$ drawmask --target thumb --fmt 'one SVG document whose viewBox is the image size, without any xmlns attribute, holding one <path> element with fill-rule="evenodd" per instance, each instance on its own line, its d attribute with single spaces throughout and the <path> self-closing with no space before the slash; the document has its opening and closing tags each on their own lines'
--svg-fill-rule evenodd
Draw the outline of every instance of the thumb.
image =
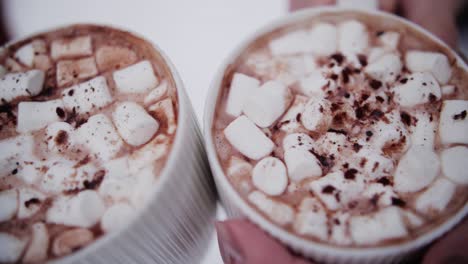
<svg viewBox="0 0 468 264">
<path fill-rule="evenodd" d="M 310 263 L 292 255 L 284 246 L 251 223 L 245 220 L 235 219 L 216 223 L 216 228 L 218 236 L 218 243 L 223 260 L 225 264 L 260 264 L 264 263 L 275 264 L 310 264 Z"/>
</svg>

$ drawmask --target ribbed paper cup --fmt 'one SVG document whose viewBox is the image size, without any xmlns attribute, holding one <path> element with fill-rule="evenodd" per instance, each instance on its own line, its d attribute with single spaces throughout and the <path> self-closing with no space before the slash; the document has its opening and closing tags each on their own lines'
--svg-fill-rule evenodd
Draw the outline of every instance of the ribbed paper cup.
<svg viewBox="0 0 468 264">
<path fill-rule="evenodd" d="M 211 85 L 206 102 L 204 117 L 204 133 L 208 157 L 220 198 L 227 212 L 228 217 L 235 218 L 246 218 L 280 241 L 286 246 L 299 253 L 318 262 L 333 263 L 397 263 L 410 258 L 421 249 L 451 229 L 468 214 L 468 203 L 442 224 L 421 236 L 397 245 L 368 247 L 364 248 L 354 248 L 338 247 L 328 244 L 316 242 L 299 237 L 279 227 L 268 220 L 252 207 L 240 196 L 227 179 L 220 165 L 214 144 L 212 131 L 217 101 L 223 85 L 223 80 L 227 72 L 232 70 L 232 66 L 243 52 L 255 41 L 273 32 L 292 25 L 310 20 L 324 14 L 342 14 L 352 12 L 358 15 L 374 17 L 383 23 L 408 27 L 429 39 L 449 56 L 454 59 L 463 70 L 468 71 L 468 67 L 458 55 L 430 32 L 411 22 L 393 15 L 379 11 L 350 9 L 338 7 L 322 7 L 302 11 L 291 14 L 270 24 L 254 33 L 250 38 L 240 44 L 223 63 L 219 69 Z"/>
<path fill-rule="evenodd" d="M 171 263 L 197 263 L 203 256 L 208 247 L 213 229 L 213 222 L 215 218 L 217 197 L 213 180 L 204 148 L 202 135 L 193 109 L 190 101 L 186 94 L 185 88 L 174 66 L 169 59 L 157 45 L 152 44 L 154 51 L 163 63 L 162 67 L 168 72 L 176 88 L 178 105 L 176 134 L 165 165 L 157 180 L 153 192 L 142 208 L 137 210 L 137 215 L 119 231 L 103 235 L 91 244 L 73 254 L 49 262 L 58 264 L 81 263 Z M 132 32 L 107 25 L 96 25 L 127 33 L 150 44 L 151 42 Z M 69 25 L 35 34 L 31 36 L 61 29 Z M 11 42 L 6 46 L 23 41 L 21 39 Z"/>
</svg>

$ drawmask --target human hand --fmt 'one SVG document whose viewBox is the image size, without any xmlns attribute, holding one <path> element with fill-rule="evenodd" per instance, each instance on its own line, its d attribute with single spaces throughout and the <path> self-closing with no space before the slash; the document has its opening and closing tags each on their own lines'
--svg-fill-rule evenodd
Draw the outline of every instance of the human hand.
<svg viewBox="0 0 468 264">
<path fill-rule="evenodd" d="M 217 223 L 216 226 L 220 251 L 225 264 L 261 264 L 265 263 L 272 264 L 309 264 L 313 263 L 294 255 L 278 241 L 274 239 L 251 223 L 246 220 L 235 219 Z M 425 255 L 422 262 L 424 264 L 435 264 L 448 263 L 452 264 L 463 263 L 468 263 L 468 253 L 465 246 L 468 245 L 468 218 L 465 221 L 441 239 L 431 246 Z"/>
</svg>

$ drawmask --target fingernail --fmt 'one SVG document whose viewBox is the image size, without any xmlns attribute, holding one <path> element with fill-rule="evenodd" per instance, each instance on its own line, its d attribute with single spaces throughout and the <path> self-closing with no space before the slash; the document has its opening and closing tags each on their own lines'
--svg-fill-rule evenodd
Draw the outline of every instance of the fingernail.
<svg viewBox="0 0 468 264">
<path fill-rule="evenodd" d="M 217 233 L 218 239 L 218 243 L 222 259 L 225 264 L 240 264 L 244 263 L 244 258 L 241 253 L 241 251 L 233 237 L 229 229 L 228 225 L 222 222 L 216 222 L 215 225 Z"/>
</svg>

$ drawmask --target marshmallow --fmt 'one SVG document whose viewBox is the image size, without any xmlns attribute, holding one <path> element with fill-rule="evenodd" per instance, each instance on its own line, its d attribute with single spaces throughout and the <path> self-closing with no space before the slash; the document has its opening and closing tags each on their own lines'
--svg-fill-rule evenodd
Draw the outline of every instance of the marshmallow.
<svg viewBox="0 0 468 264">
<path fill-rule="evenodd" d="M 137 57 L 134 51 L 128 48 L 116 46 L 102 46 L 97 49 L 95 54 L 96 60 L 97 65 L 100 71 L 104 71 L 118 69 L 134 63 L 137 61 Z"/>
<path fill-rule="evenodd" d="M 345 179 L 345 174 L 341 171 L 335 171 L 337 172 L 332 172 L 314 181 L 310 182 L 309 187 L 312 192 L 320 199 L 329 210 L 336 210 L 342 207 L 342 205 L 346 205 L 361 195 L 365 187 L 364 182 L 361 175 L 357 174 L 352 175 L 354 178 Z"/>
<path fill-rule="evenodd" d="M 169 139 L 164 135 L 160 134 L 155 137 L 149 142 L 139 149 L 134 151 L 129 157 L 128 163 L 129 167 L 129 171 L 131 175 L 135 174 L 141 169 L 168 155 L 169 149 Z"/>
<path fill-rule="evenodd" d="M 464 184 L 464 185 L 468 184 L 468 147 L 464 146 L 456 146 L 451 148 L 443 150 L 441 154 L 441 159 L 442 171 L 447 178 L 458 184 Z"/>
<path fill-rule="evenodd" d="M 76 196 L 59 196 L 48 210 L 46 214 L 46 221 L 50 223 L 61 224 L 68 226 L 74 226 L 86 228 L 89 228 L 95 225 L 101 218 L 105 210 L 105 204 L 96 191 L 90 190 L 80 191 Z"/>
<path fill-rule="evenodd" d="M 56 236 L 51 246 L 51 250 L 54 255 L 58 257 L 70 254 L 78 248 L 82 248 L 89 244 L 93 241 L 94 237 L 93 233 L 89 229 L 77 228 L 75 229 L 71 229 L 64 231 Z"/>
<path fill-rule="evenodd" d="M 309 131 L 321 132 L 326 131 L 329 127 L 332 121 L 332 116 L 330 108 L 330 104 L 328 100 L 324 100 L 315 98 L 310 98 L 306 104 L 302 113 L 301 118 L 302 125 Z"/>
<path fill-rule="evenodd" d="M 408 76 L 408 81 L 404 84 L 397 85 L 393 89 L 395 96 L 394 100 L 402 106 L 406 107 L 410 107 L 438 100 L 441 98 L 441 93 L 439 85 L 432 75 L 429 73 L 426 72 L 422 73 L 414 73 Z"/>
<path fill-rule="evenodd" d="M 17 126 L 16 131 L 20 133 L 26 133 L 41 129 L 45 127 L 49 124 L 60 120 L 61 118 L 58 111 L 63 110 L 64 106 L 62 100 L 58 99 L 42 102 L 20 102 L 18 105 Z"/>
<path fill-rule="evenodd" d="M 274 56 L 283 55 L 292 55 L 294 54 L 310 52 L 312 47 L 311 42 L 310 36 L 307 31 L 303 30 L 297 30 L 299 31 L 290 32 L 270 41 L 269 44 L 269 48 L 271 52 Z"/>
<path fill-rule="evenodd" d="M 18 213 L 17 215 L 18 219 L 22 219 L 29 218 L 38 212 L 41 207 L 42 202 L 45 200 L 46 196 L 40 192 L 30 188 L 20 188 L 19 190 L 18 188 L 19 198 L 19 204 Z"/>
<path fill-rule="evenodd" d="M 412 146 L 400 160 L 394 175 L 394 189 L 398 192 L 406 193 L 409 192 L 416 192 L 430 185 L 431 183 L 439 173 L 440 165 L 439 158 L 433 151 L 421 146 Z"/>
<path fill-rule="evenodd" d="M 369 44 L 369 38 L 368 34 L 367 29 L 364 24 L 358 21 L 354 20 L 350 20 L 339 24 L 338 29 L 338 48 L 341 52 L 347 56 L 362 53 L 364 53 L 367 48 Z"/>
<path fill-rule="evenodd" d="M 27 242 L 26 240 L 22 240 L 18 238 L 13 235 L 6 233 L 0 232 L 0 263 L 16 263 L 20 258 L 26 246 Z"/>
<path fill-rule="evenodd" d="M 360 164 L 364 159 L 366 163 L 362 166 L 363 172 L 368 177 L 372 179 L 376 179 L 381 177 L 383 175 L 390 175 L 394 168 L 393 160 L 387 157 L 379 151 L 373 148 L 363 147 L 356 155 L 359 159 L 357 160 L 355 165 Z"/>
<path fill-rule="evenodd" d="M 455 143 L 468 144 L 468 120 L 467 116 L 468 108 L 468 100 L 445 100 L 442 105 L 442 110 L 440 116 L 439 130 L 439 134 L 442 144 L 451 144 Z"/>
<path fill-rule="evenodd" d="M 29 245 L 22 259 L 22 262 L 27 263 L 35 263 L 45 261 L 47 257 L 47 253 L 49 244 L 49 234 L 47 228 L 45 224 L 41 222 L 34 223 L 31 228 L 32 230 L 32 237 L 29 243 Z"/>
<path fill-rule="evenodd" d="M 71 83 L 75 80 L 81 80 L 92 77 L 96 76 L 98 73 L 97 67 L 95 61 L 93 57 L 88 57 L 83 59 L 73 60 L 65 60 L 57 62 L 56 74 L 56 78 L 58 86 L 63 86 Z"/>
<path fill-rule="evenodd" d="M 40 39 L 36 39 L 31 42 L 34 51 L 38 54 L 43 54 L 47 53 L 47 49 L 46 42 L 44 40 Z"/>
<path fill-rule="evenodd" d="M 74 129 L 69 123 L 65 122 L 56 122 L 48 125 L 45 130 L 46 133 L 47 145 L 48 150 L 54 153 L 59 154 L 66 151 L 66 150 L 74 145 L 75 141 L 73 136 L 74 134 Z"/>
<path fill-rule="evenodd" d="M 331 233 L 330 240 L 334 243 L 340 245 L 348 245 L 352 243 L 350 236 L 348 234 L 348 222 L 350 217 L 349 213 L 344 213 L 338 212 L 334 214 L 333 214 L 331 218 Z"/>
<path fill-rule="evenodd" d="M 38 184 L 43 174 L 44 162 L 32 156 L 30 157 L 23 157 L 23 160 L 18 162 L 19 166 L 17 168 L 17 173 L 15 174 L 16 178 L 20 179 L 22 181 L 27 184 Z"/>
<path fill-rule="evenodd" d="M 34 67 L 41 70 L 45 72 L 49 70 L 52 67 L 52 63 L 49 57 L 49 56 L 41 54 L 40 55 L 36 55 L 34 59 Z"/>
<path fill-rule="evenodd" d="M 287 166 L 288 174 L 289 178 L 294 182 L 298 182 L 304 179 L 309 178 L 314 178 L 322 176 L 322 170 L 320 166 L 319 162 L 315 156 L 307 150 L 293 148 L 285 150 L 284 157 L 285 162 Z"/>
<path fill-rule="evenodd" d="M 453 85 L 443 85 L 445 86 L 441 87 L 441 91 L 443 96 L 449 96 L 456 92 L 456 87 Z"/>
<path fill-rule="evenodd" d="M 266 157 L 258 162 L 253 169 L 252 173 L 252 177 L 253 185 L 260 190 L 267 194 L 271 196 L 275 196 L 280 195 L 285 191 L 288 183 L 288 177 L 286 171 L 286 167 L 280 159 L 272 157 Z"/>
<path fill-rule="evenodd" d="M 326 240 L 328 236 L 327 215 L 323 207 L 319 201 L 315 198 L 308 198 L 303 199 L 299 207 L 299 211 L 293 225 L 294 230 L 301 235 L 307 235 L 315 237 L 324 240 Z"/>
<path fill-rule="evenodd" d="M 415 208 L 420 212 L 427 214 L 429 214 L 443 211 L 447 206 L 451 200 L 454 194 L 456 189 L 456 185 L 448 180 L 443 178 L 439 178 L 427 189 L 421 194 L 417 198 L 415 204 Z"/>
<path fill-rule="evenodd" d="M 282 82 L 287 86 L 293 85 L 299 79 L 304 76 L 308 75 L 317 70 L 317 64 L 314 57 L 310 54 L 304 54 L 302 55 L 281 57 L 273 58 L 273 67 L 268 74 L 267 79 L 274 79 Z"/>
<path fill-rule="evenodd" d="M 0 222 L 8 221 L 14 217 L 18 209 L 18 194 L 16 190 L 15 189 L 11 189 L 9 190 L 1 191 L 0 194 Z"/>
<path fill-rule="evenodd" d="M 392 205 L 392 198 L 398 198 L 398 196 L 393 190 L 390 186 L 385 186 L 379 183 L 371 183 L 371 184 L 367 186 L 367 187 L 362 194 L 366 198 L 371 200 L 377 198 L 377 205 L 383 207 L 387 206 Z"/>
<path fill-rule="evenodd" d="M 55 60 L 62 58 L 76 57 L 81 56 L 85 56 L 92 55 L 93 51 L 92 50 L 92 41 L 90 36 L 81 36 L 71 39 L 64 39 L 54 40 L 51 44 L 51 57 Z"/>
<path fill-rule="evenodd" d="M 452 71 L 450 64 L 446 55 L 436 52 L 429 52 L 417 51 L 413 50 L 406 53 L 405 60 L 406 65 L 409 70 L 414 73 L 417 72 L 428 72 L 432 74 L 437 80 L 442 86 L 447 83 L 451 77 Z"/>
<path fill-rule="evenodd" d="M 273 142 L 249 119 L 243 115 L 233 121 L 224 129 L 224 133 L 227 139 L 231 145 L 244 155 L 251 159 L 257 160 L 262 158 L 266 156 L 272 152 L 275 146 Z"/>
<path fill-rule="evenodd" d="M 246 176 L 250 177 L 251 174 L 253 169 L 253 166 L 249 163 L 243 159 L 239 158 L 235 156 L 232 156 L 230 160 L 229 165 L 226 171 L 227 176 L 230 178 L 238 179 L 242 177 L 242 176 Z"/>
<path fill-rule="evenodd" d="M 235 73 L 232 80 L 231 85 L 229 89 L 229 93 L 226 104 L 226 113 L 227 113 L 235 117 L 241 115 L 244 104 L 248 98 L 250 94 L 257 90 L 260 85 L 260 81 L 256 79 L 246 75 L 239 73 Z"/>
<path fill-rule="evenodd" d="M 371 64 L 375 62 L 379 59 L 384 55 L 390 53 L 385 48 L 379 47 L 374 47 L 369 49 L 368 58 L 368 63 L 372 63 Z"/>
<path fill-rule="evenodd" d="M 270 81 L 265 83 L 258 89 L 252 91 L 243 106 L 243 112 L 247 117 L 260 127 L 264 128 L 272 125 L 286 110 L 292 98 L 290 91 L 287 87 L 280 82 L 276 81 Z"/>
<path fill-rule="evenodd" d="M 32 70 L 22 73 L 9 73 L 4 76 L 0 79 L 0 100 L 9 102 L 18 97 L 25 96 L 34 96 L 39 94 L 42 90 L 45 76 L 43 71 L 37 70 Z M 0 101 L 0 105 L 4 103 Z"/>
<path fill-rule="evenodd" d="M 144 60 L 120 70 L 113 72 L 113 78 L 115 82 L 117 90 L 122 93 L 145 93 L 153 89 L 158 85 L 159 81 L 154 72 L 150 61 Z"/>
<path fill-rule="evenodd" d="M 144 105 L 148 106 L 149 105 L 153 104 L 162 99 L 168 92 L 168 87 L 169 85 L 167 81 L 162 81 L 159 85 L 147 94 L 144 99 Z"/>
<path fill-rule="evenodd" d="M 0 140 L 0 178 L 4 177 L 11 174 L 14 169 L 17 169 L 18 165 L 16 164 L 26 159 L 29 159 L 32 155 L 35 144 L 34 138 L 30 135 L 22 135 L 17 137 Z"/>
<path fill-rule="evenodd" d="M 294 219 L 294 212 L 293 208 L 286 204 L 285 203 L 277 202 L 267 197 L 266 195 L 259 191 L 254 191 L 248 195 L 248 200 L 261 211 L 272 219 L 272 221 L 282 226 L 292 223 Z"/>
<path fill-rule="evenodd" d="M 334 154 L 339 153 L 346 147 L 348 142 L 346 136 L 342 134 L 333 132 L 327 132 L 319 138 L 315 143 L 314 145 L 315 149 L 322 153 Z"/>
<path fill-rule="evenodd" d="M 133 146 L 139 146 L 149 141 L 157 131 L 159 127 L 159 122 L 149 115 L 143 107 L 136 103 L 132 102 L 121 102 L 115 109 L 112 115 L 114 123 L 121 137 L 129 144 Z"/>
<path fill-rule="evenodd" d="M 292 133 L 294 134 L 289 134 L 283 138 L 283 149 L 286 151 L 290 149 L 299 149 L 307 151 L 313 148 L 314 144 L 314 140 L 308 135 L 304 133 Z"/>
<path fill-rule="evenodd" d="M 154 192 L 154 187 L 156 183 L 156 178 L 153 165 L 148 165 L 150 166 L 145 167 L 138 172 L 135 176 L 137 180 L 132 196 L 130 198 L 131 203 L 135 208 L 140 209 L 145 206 L 147 201 L 149 201 L 151 197 Z"/>
<path fill-rule="evenodd" d="M 118 134 L 109 118 L 103 114 L 98 114 L 89 118 L 87 122 L 81 126 L 76 130 L 76 140 L 80 143 L 84 145 L 98 158 L 105 161 L 111 159 L 119 152 L 123 145 L 122 140 Z"/>
<path fill-rule="evenodd" d="M 330 55 L 336 52 L 337 48 L 337 29 L 334 25 L 326 23 L 317 23 L 312 29 L 309 36 L 310 42 L 308 45 L 311 52 L 317 55 L 326 56 Z"/>
<path fill-rule="evenodd" d="M 430 149 L 434 149 L 434 145 L 435 135 L 437 127 L 435 122 L 431 121 L 430 115 L 424 112 L 417 112 L 414 116 L 417 121 L 415 126 L 411 126 L 411 141 L 412 145 L 417 145 L 424 146 Z"/>
<path fill-rule="evenodd" d="M 406 236 L 408 233 L 399 209 L 396 207 L 387 207 L 372 215 L 354 216 L 350 218 L 350 234 L 355 243 L 361 245 L 368 245 L 385 240 L 394 239 Z"/>
<path fill-rule="evenodd" d="M 156 117 L 156 119 L 163 123 L 164 119 L 167 123 L 167 132 L 168 134 L 172 134 L 175 132 L 176 128 L 176 118 L 172 100 L 169 98 L 158 102 L 150 106 L 148 109 L 150 113 L 155 113 Z"/>
<path fill-rule="evenodd" d="M 130 205 L 123 203 L 119 203 L 113 205 L 106 210 L 102 218 L 101 223 L 101 228 L 106 232 L 114 232 L 120 229 L 126 225 L 132 217 L 136 214 L 135 210 Z"/>
<path fill-rule="evenodd" d="M 385 83 L 394 82 L 400 73 L 402 68 L 402 64 L 400 60 L 399 56 L 393 53 L 384 55 L 375 61 L 371 63 L 365 68 L 365 72 L 373 78 L 381 81 Z"/>
<path fill-rule="evenodd" d="M 74 179 L 75 174 L 76 176 L 76 170 L 74 167 L 74 162 L 66 160 L 61 160 L 63 161 L 54 162 L 49 168 L 42 179 L 41 184 L 41 188 L 44 192 L 53 193 L 59 193 L 63 191 L 75 189 L 76 185 Z"/>
<path fill-rule="evenodd" d="M 25 65 L 29 67 L 32 67 L 33 65 L 35 53 L 32 43 L 27 43 L 29 44 L 24 45 L 18 49 L 15 53 L 14 57 L 20 62 Z"/>
<path fill-rule="evenodd" d="M 420 227 L 423 223 L 424 225 L 424 220 L 420 217 L 412 212 L 407 210 L 401 210 L 403 216 L 407 225 L 411 227 L 411 228 L 415 228 Z"/>
<path fill-rule="evenodd" d="M 118 158 L 109 161 L 104 164 L 105 174 L 105 178 L 115 178 L 113 179 L 125 178 L 129 176 L 130 175 L 129 166 L 129 158 L 126 156 Z"/>
<path fill-rule="evenodd" d="M 410 144 L 410 136 L 404 125 L 401 121 L 400 115 L 395 111 L 394 111 L 386 115 L 386 116 L 389 121 L 388 123 L 383 120 L 379 120 L 376 124 L 371 127 L 371 129 L 366 131 L 371 131 L 372 135 L 369 139 L 370 144 L 374 145 L 376 148 L 381 149 L 392 144 L 396 144 L 401 147 L 401 151 L 404 152 Z"/>
<path fill-rule="evenodd" d="M 324 97 L 325 93 L 323 89 L 329 82 L 324 76 L 322 72 L 318 71 L 316 71 L 306 77 L 301 79 L 299 82 L 299 88 L 301 92 L 305 95 L 309 97 Z"/>
<path fill-rule="evenodd" d="M 385 32 L 379 36 L 377 40 L 379 44 L 390 50 L 396 50 L 398 47 L 400 36 L 401 35 L 397 32 L 396 32 L 388 31 L 390 32 Z"/>
<path fill-rule="evenodd" d="M 88 81 L 78 84 L 66 89 L 62 92 L 64 105 L 69 110 L 75 109 L 76 112 L 80 114 L 88 114 L 90 112 L 105 106 L 112 102 L 112 97 L 109 91 L 105 77 L 99 76 Z"/>
<path fill-rule="evenodd" d="M 307 97 L 299 95 L 296 95 L 293 104 L 291 105 L 287 111 L 280 120 L 278 125 L 280 125 L 280 130 L 284 131 L 285 132 L 293 132 L 299 129 L 301 125 L 300 121 L 300 117 L 302 114 L 305 104 L 307 101 Z"/>
<path fill-rule="evenodd" d="M 130 199 L 135 191 L 135 187 L 137 183 L 136 179 L 132 177 L 119 178 L 115 178 L 111 177 L 107 178 L 105 177 L 101 183 L 99 189 L 99 193 L 103 198 L 112 200 L 113 201 L 126 201 Z"/>
<path fill-rule="evenodd" d="M 22 72 L 26 70 L 24 67 L 15 60 L 11 58 L 7 58 L 5 61 L 5 67 L 9 70 L 7 71 L 15 73 L 18 72 Z"/>
</svg>

